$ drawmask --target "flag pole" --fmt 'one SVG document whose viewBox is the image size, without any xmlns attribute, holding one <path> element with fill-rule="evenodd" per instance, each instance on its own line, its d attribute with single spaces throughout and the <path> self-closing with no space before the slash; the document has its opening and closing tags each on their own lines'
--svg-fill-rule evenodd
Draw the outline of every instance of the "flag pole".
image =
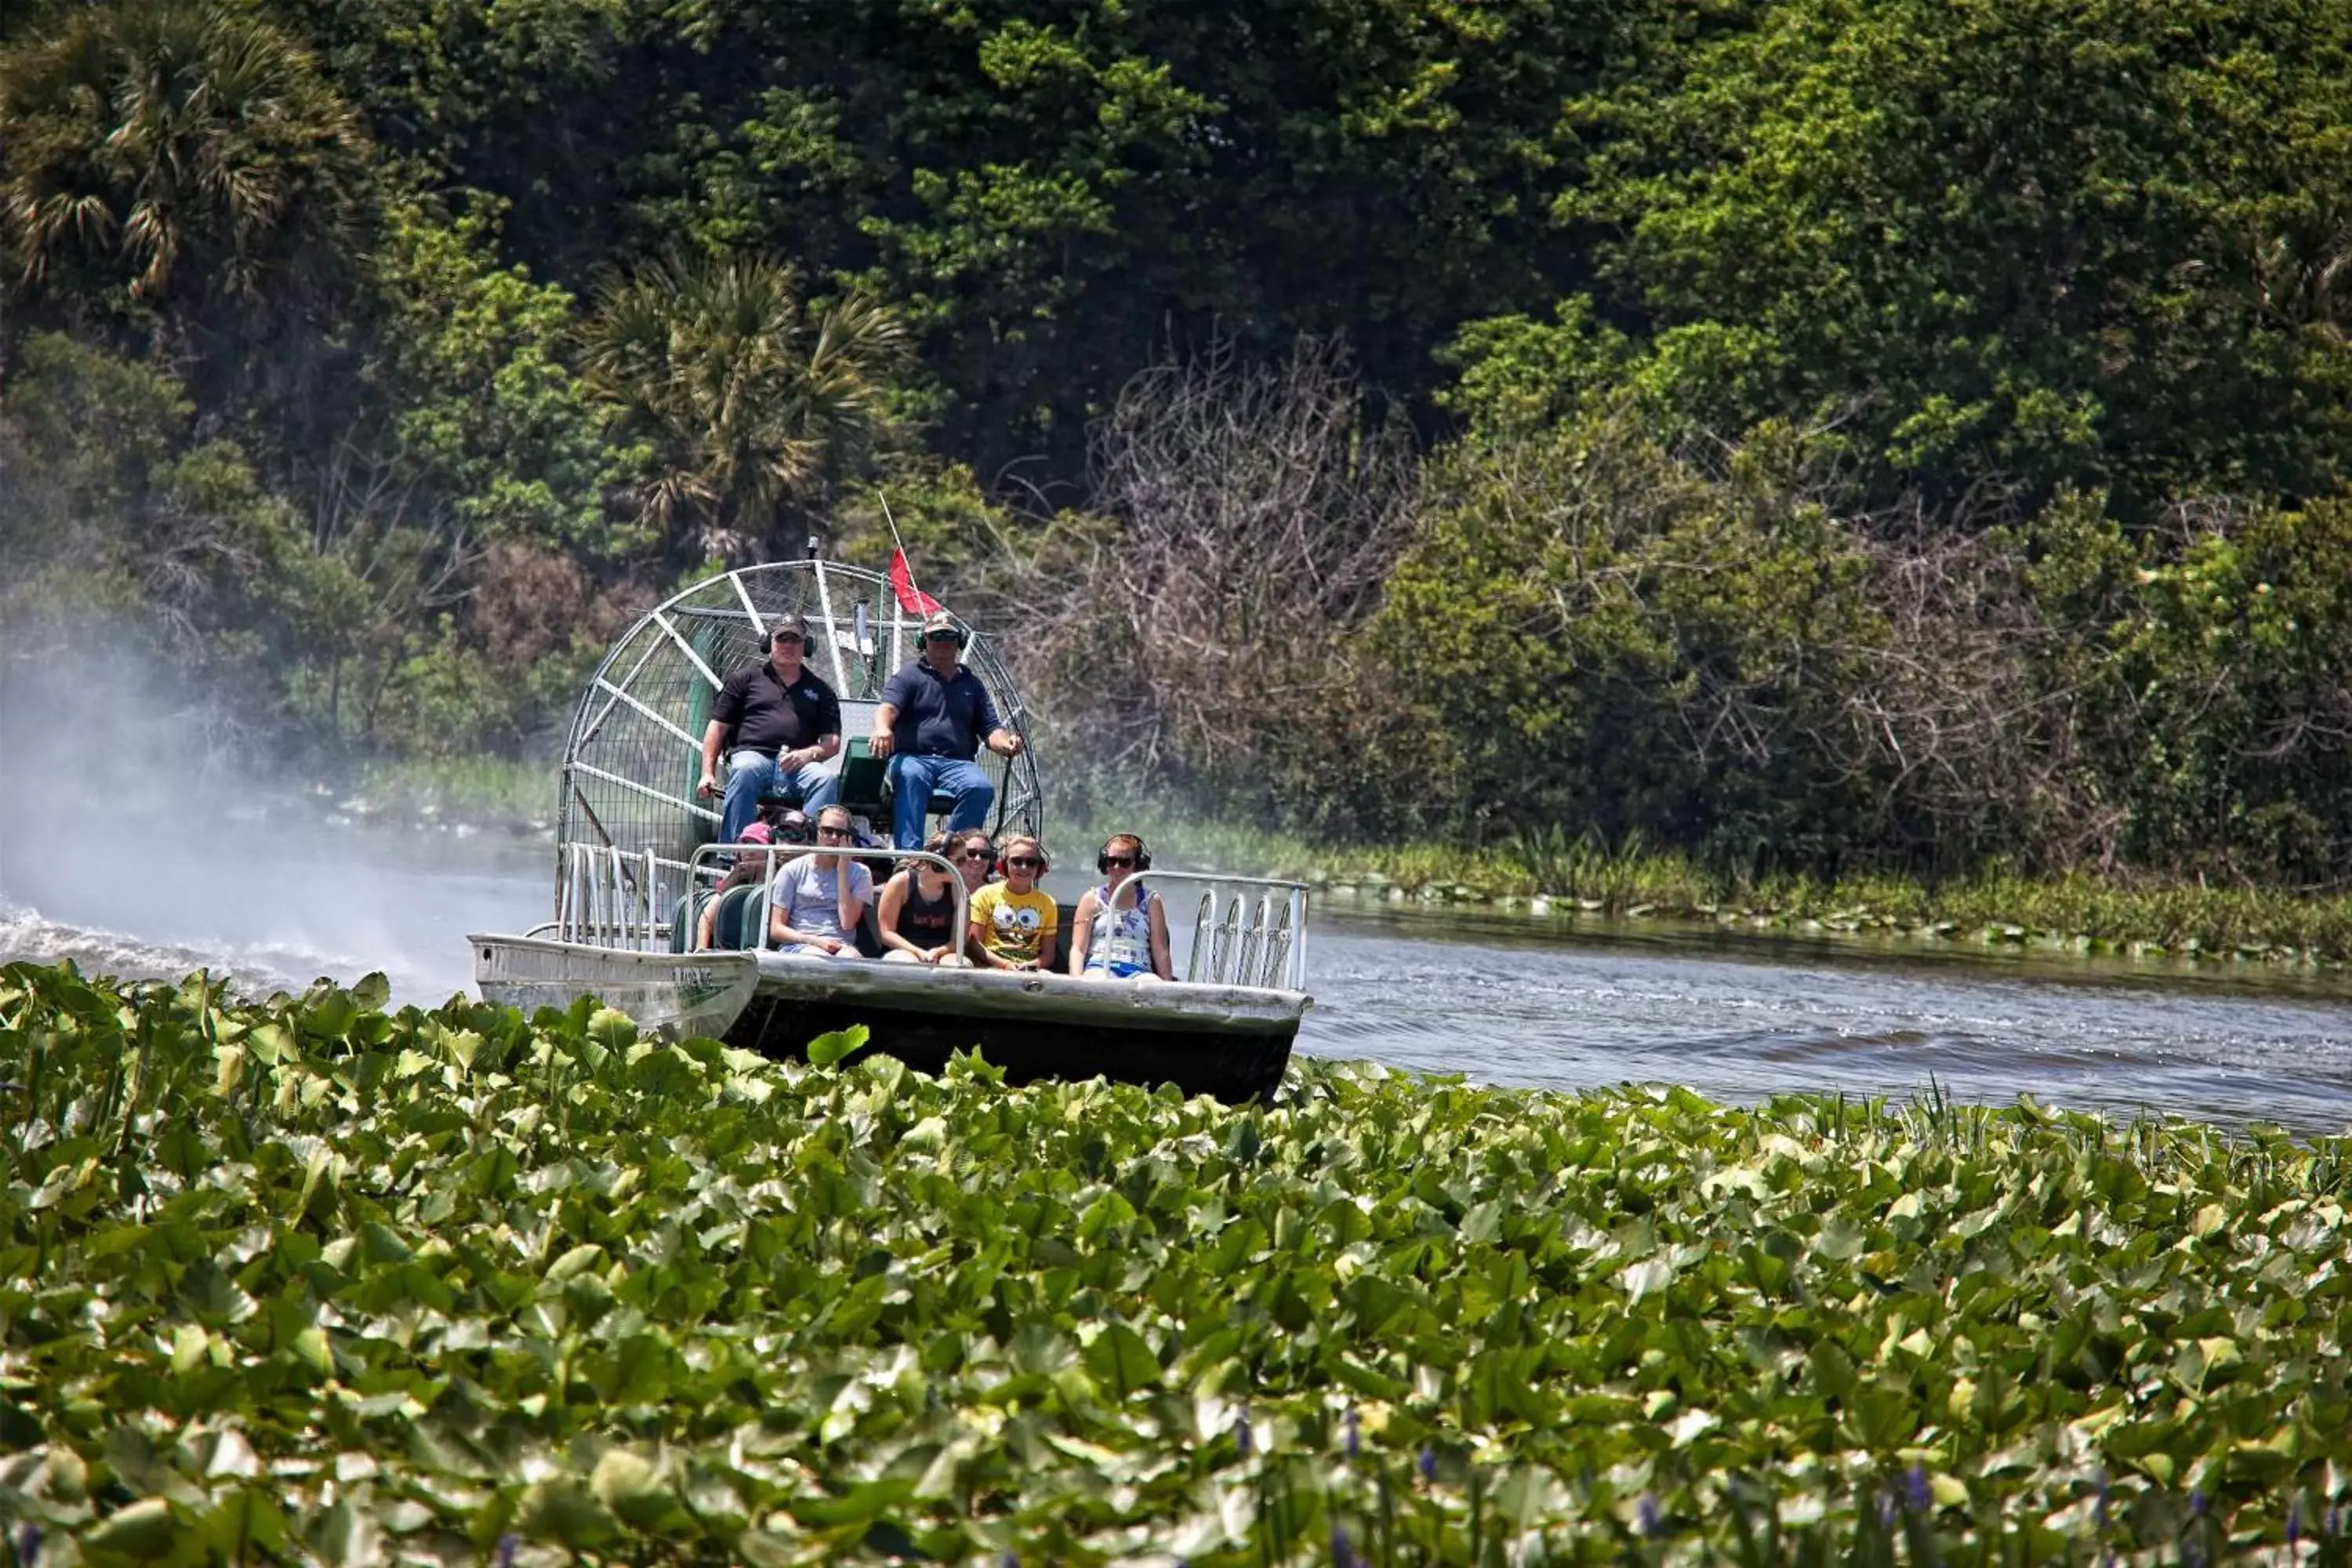
<svg viewBox="0 0 2352 1568">
<path fill-rule="evenodd" d="M 919 605 L 924 596 L 915 577 L 911 559 L 905 549 L 885 495 L 877 488 L 877 498 L 884 512 L 898 559 L 906 563 L 909 588 L 916 594 Z"/>
</svg>

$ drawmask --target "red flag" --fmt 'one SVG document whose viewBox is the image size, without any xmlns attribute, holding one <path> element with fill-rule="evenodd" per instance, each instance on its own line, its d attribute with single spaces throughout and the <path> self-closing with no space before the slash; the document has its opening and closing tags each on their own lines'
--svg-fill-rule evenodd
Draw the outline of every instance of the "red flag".
<svg viewBox="0 0 2352 1568">
<path fill-rule="evenodd" d="M 903 610 L 913 615 L 927 616 L 941 609 L 940 603 L 928 595 L 920 592 L 914 585 L 910 568 L 903 549 L 896 549 L 892 556 L 888 574 L 897 600 Z"/>
</svg>

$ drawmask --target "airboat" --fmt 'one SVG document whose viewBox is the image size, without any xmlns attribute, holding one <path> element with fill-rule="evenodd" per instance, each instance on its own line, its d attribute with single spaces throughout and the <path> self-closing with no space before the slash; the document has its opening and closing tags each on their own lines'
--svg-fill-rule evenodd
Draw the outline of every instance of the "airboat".
<svg viewBox="0 0 2352 1568">
<path fill-rule="evenodd" d="M 1304 1010 L 1307 889 L 1297 881 L 1153 868 L 1145 879 L 1164 899 L 1177 980 L 1153 984 L 1082 980 L 1068 975 L 801 957 L 767 947 L 766 888 L 756 881 L 719 893 L 715 946 L 693 952 L 697 923 L 736 849 L 717 843 L 720 802 L 697 796 L 702 737 L 725 676 L 761 658 L 759 639 L 775 621 L 796 617 L 809 627 L 808 662 L 840 696 L 845 745 L 825 766 L 839 774 L 841 804 L 875 825 L 892 821 L 887 766 L 866 742 L 885 682 L 918 651 L 920 623 L 887 574 L 814 557 L 730 570 L 697 584 L 638 618 L 611 647 L 581 696 L 562 753 L 551 920 L 520 935 L 473 934 L 477 985 L 486 999 L 530 1011 L 594 995 L 668 1037 L 709 1037 L 779 1059 L 805 1059 L 811 1040 L 862 1024 L 871 1050 L 935 1073 L 957 1052 L 975 1048 L 1011 1082 L 1101 1076 L 1243 1101 L 1269 1096 L 1281 1079 Z M 963 656 L 1024 748 L 1013 759 L 980 755 L 997 790 L 988 827 L 1000 839 L 1014 830 L 1045 837 L 1045 781 L 1028 711 L 984 630 L 967 624 Z M 878 885 L 902 854 L 866 851 Z M 965 889 L 956 879 L 957 930 L 963 926 Z"/>
</svg>

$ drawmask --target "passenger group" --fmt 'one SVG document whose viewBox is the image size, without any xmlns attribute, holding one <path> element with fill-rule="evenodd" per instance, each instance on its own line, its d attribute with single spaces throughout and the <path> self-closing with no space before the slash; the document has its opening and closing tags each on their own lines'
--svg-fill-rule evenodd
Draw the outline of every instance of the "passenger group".
<svg viewBox="0 0 2352 1568">
<path fill-rule="evenodd" d="M 870 910 L 884 962 L 1034 972 L 1062 962 L 1073 976 L 1147 982 L 1173 979 L 1163 900 L 1141 880 L 1151 858 L 1138 836 L 1114 834 L 1097 855 L 1101 882 L 1080 896 L 1066 948 L 1057 951 L 1059 907 L 1037 884 L 1051 867 L 1043 844 L 1023 833 L 996 845 L 982 828 L 996 788 L 974 760 L 981 746 L 1009 760 L 1023 754 L 1024 738 L 1003 723 L 981 679 L 961 659 L 966 634 L 944 611 L 924 622 L 921 652 L 885 684 L 868 742 L 872 756 L 887 760 L 895 847 L 919 847 L 952 864 L 909 858 L 877 889 L 872 870 L 857 858 L 863 824 L 839 803 L 840 773 L 821 767 L 842 750 L 840 701 L 830 685 L 806 666 L 807 628 L 790 619 L 772 626 L 760 641 L 766 661 L 736 673 L 721 686 L 702 741 L 698 795 L 719 795 L 717 765 L 723 748 L 730 758 L 719 825 L 723 840 L 744 846 L 697 921 L 696 948 L 710 946 L 719 894 L 750 881 L 769 881 L 769 943 L 803 957 L 861 958 L 857 934 Z M 963 931 L 954 931 L 955 878 L 961 879 L 969 913 Z M 947 826 L 926 840 L 923 821 L 935 804 L 945 808 Z M 764 796 L 798 796 L 801 807 L 762 814 Z"/>
</svg>

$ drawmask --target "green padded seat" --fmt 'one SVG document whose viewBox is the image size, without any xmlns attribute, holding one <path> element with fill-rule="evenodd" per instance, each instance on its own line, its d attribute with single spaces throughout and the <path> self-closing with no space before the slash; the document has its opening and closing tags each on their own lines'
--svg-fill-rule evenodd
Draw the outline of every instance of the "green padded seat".
<svg viewBox="0 0 2352 1568">
<path fill-rule="evenodd" d="M 737 951 L 753 950 L 765 945 L 767 922 L 764 901 L 765 885 L 761 883 L 747 883 L 727 890 L 720 897 L 713 929 L 712 948 Z"/>
<path fill-rule="evenodd" d="M 888 760 L 873 756 L 869 736 L 851 736 L 845 742 L 840 773 L 840 792 L 836 800 L 856 815 L 865 815 L 882 831 L 892 822 L 891 794 L 887 774 Z M 953 812 L 954 796 L 935 791 L 927 805 L 929 816 L 941 816 Z"/>
</svg>

